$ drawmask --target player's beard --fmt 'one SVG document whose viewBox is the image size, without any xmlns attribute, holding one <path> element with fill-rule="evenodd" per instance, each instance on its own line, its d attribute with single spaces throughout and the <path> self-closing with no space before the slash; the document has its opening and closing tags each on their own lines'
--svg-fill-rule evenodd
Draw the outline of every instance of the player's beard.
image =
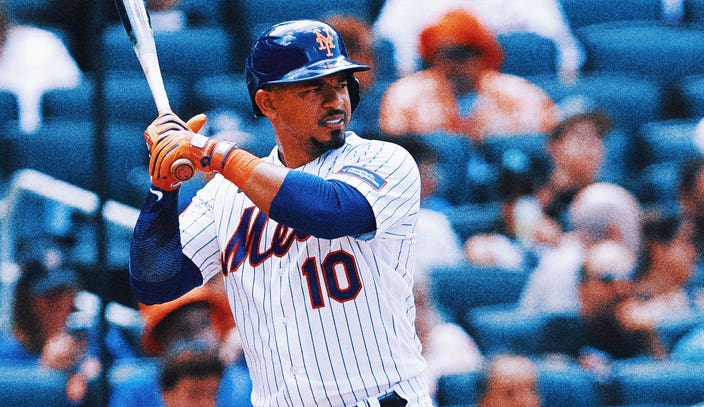
<svg viewBox="0 0 704 407">
<path fill-rule="evenodd" d="M 321 140 L 315 137 L 311 137 L 311 141 L 314 148 L 321 154 L 329 150 L 339 148 L 343 146 L 345 141 L 345 135 L 346 125 L 339 129 L 331 130 L 329 133 L 329 138 L 326 140 Z M 344 115 L 344 122 L 347 123 L 347 115 L 345 111 L 341 110 L 328 112 L 327 118 L 329 115 L 340 114 Z M 324 117 L 319 123 L 324 126 Z"/>
</svg>

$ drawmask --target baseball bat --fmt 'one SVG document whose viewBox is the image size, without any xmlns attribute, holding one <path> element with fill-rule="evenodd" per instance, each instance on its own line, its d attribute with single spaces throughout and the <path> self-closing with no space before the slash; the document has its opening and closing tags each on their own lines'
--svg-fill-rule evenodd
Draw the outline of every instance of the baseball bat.
<svg viewBox="0 0 704 407">
<path fill-rule="evenodd" d="M 145 76 L 159 115 L 171 112 L 171 108 L 169 103 L 160 68 L 153 33 L 149 16 L 144 0 L 115 0 L 116 5 L 121 21 L 130 40 L 138 60 Z M 186 159 L 179 159 L 174 162 L 170 170 L 173 176 L 180 181 L 185 181 L 191 178 L 195 171 L 192 163 Z"/>
</svg>

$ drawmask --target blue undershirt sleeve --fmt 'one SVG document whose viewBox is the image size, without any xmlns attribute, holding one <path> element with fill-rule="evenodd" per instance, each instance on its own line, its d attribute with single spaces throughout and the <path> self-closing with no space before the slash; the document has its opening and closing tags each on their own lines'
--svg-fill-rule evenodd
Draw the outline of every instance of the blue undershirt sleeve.
<svg viewBox="0 0 704 407">
<path fill-rule="evenodd" d="M 129 277 L 132 290 L 138 300 L 147 305 L 166 302 L 177 298 L 203 283 L 202 275 L 196 265 L 186 256 L 182 252 L 178 219 L 178 191 L 169 192 L 157 190 L 156 193 L 150 192 L 137 220 L 130 248 L 130 254 Z"/>
<path fill-rule="evenodd" d="M 320 177 L 300 171 L 289 171 L 279 191 L 272 202 L 270 210 L 271 219 L 302 232 L 321 238 L 331 239 L 346 236 L 359 236 L 376 231 L 376 220 L 371 206 L 362 193 L 350 185 L 338 180 L 326 180 Z"/>
</svg>

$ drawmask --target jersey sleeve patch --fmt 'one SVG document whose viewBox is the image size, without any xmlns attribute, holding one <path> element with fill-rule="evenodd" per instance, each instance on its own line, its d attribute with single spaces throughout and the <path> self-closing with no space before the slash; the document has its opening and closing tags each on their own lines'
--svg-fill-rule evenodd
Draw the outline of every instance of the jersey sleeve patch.
<svg viewBox="0 0 704 407">
<path fill-rule="evenodd" d="M 362 167 L 347 165 L 336 172 L 351 175 L 360 179 L 368 184 L 373 188 L 378 191 L 386 185 L 387 181 L 383 178 L 374 172 Z"/>
</svg>

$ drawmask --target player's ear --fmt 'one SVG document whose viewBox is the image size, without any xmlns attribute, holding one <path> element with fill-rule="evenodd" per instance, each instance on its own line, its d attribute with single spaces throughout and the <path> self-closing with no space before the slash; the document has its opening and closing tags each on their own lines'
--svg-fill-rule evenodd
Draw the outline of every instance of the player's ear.
<svg viewBox="0 0 704 407">
<path fill-rule="evenodd" d="M 271 118 L 275 115 L 276 109 L 275 110 L 274 96 L 273 92 L 265 89 L 259 89 L 255 94 L 254 98 L 257 105 L 262 112 L 264 116 Z"/>
</svg>

